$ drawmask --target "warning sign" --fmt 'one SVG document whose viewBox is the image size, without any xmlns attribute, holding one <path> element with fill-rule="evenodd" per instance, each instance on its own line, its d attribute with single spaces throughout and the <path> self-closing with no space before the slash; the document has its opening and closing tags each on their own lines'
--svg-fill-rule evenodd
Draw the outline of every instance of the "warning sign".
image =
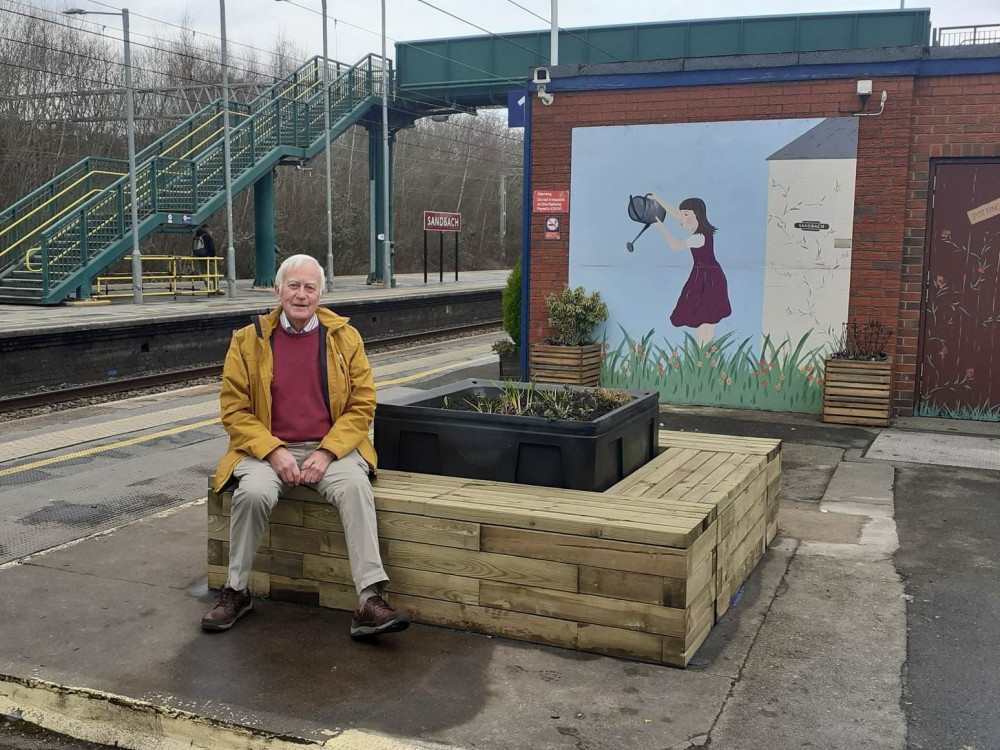
<svg viewBox="0 0 1000 750">
<path fill-rule="evenodd" d="M 533 209 L 534 213 L 545 213 L 549 214 L 568 213 L 569 191 L 549 191 L 535 190 Z"/>
</svg>

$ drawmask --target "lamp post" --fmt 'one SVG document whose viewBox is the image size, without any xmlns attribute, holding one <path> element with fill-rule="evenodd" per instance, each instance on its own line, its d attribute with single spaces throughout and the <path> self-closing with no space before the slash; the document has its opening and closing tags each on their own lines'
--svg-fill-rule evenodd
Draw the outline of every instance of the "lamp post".
<svg viewBox="0 0 1000 750">
<path fill-rule="evenodd" d="M 326 291 L 332 292 L 334 288 L 333 235 L 332 202 L 331 133 L 330 110 L 330 89 L 327 16 L 327 0 L 321 0 L 323 35 L 323 70 L 324 104 L 325 150 L 326 184 L 327 249 L 326 266 Z M 287 2 L 290 0 L 275 0 L 279 2 Z"/>
<path fill-rule="evenodd" d="M 390 165 L 388 111 L 388 91 L 390 84 L 389 68 L 386 50 L 386 7 L 385 0 L 381 0 L 382 63 L 383 70 L 382 115 L 383 165 L 383 242 L 383 288 L 389 288 L 393 286 L 391 255 L 392 240 L 390 234 Z"/>
<path fill-rule="evenodd" d="M 119 12 L 102 12 L 77 9 L 71 9 L 63 12 L 68 15 L 100 15 L 121 16 L 124 47 L 125 105 L 128 153 L 132 238 L 132 275 L 133 303 L 143 304 L 142 281 L 142 263 L 139 242 L 139 225 L 134 122 L 134 94 L 130 54 L 129 27 L 129 10 L 123 9 Z"/>
<path fill-rule="evenodd" d="M 226 202 L 227 230 L 227 292 L 230 299 L 236 296 L 235 256 L 232 196 L 231 154 L 230 135 L 228 73 L 227 53 L 225 0 L 220 0 L 221 62 L 223 108 L 224 166 L 224 171 Z"/>
</svg>

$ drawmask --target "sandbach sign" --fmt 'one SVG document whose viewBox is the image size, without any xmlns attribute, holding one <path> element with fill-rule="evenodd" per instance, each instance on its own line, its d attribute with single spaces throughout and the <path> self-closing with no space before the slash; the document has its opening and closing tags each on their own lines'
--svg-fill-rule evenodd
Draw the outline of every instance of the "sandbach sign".
<svg viewBox="0 0 1000 750">
<path fill-rule="evenodd" d="M 456 213 L 429 211 L 424 211 L 424 227 L 425 231 L 449 231 L 458 232 L 462 230 L 461 221 L 461 213 Z"/>
</svg>

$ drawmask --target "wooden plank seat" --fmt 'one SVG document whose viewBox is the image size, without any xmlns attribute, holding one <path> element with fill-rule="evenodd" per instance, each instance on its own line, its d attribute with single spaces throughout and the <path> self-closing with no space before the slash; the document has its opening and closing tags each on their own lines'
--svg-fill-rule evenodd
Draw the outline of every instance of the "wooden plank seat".
<svg viewBox="0 0 1000 750">
<path fill-rule="evenodd" d="M 382 470 L 374 484 L 382 556 L 391 581 L 387 588 L 392 604 L 409 609 L 416 621 L 658 663 L 685 666 L 760 557 L 776 529 L 780 442 L 662 431 L 658 457 L 607 491 L 596 493 Z M 254 595 L 348 610 L 357 607 L 339 513 L 312 490 L 299 487 L 287 493 L 275 507 L 256 558 L 249 586 Z M 208 493 L 208 578 L 212 589 L 225 585 L 231 493 Z"/>
</svg>

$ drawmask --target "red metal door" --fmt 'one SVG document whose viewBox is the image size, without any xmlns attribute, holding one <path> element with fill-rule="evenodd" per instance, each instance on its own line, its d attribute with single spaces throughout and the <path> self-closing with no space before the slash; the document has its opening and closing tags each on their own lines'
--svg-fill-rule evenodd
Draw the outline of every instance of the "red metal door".
<svg viewBox="0 0 1000 750">
<path fill-rule="evenodd" d="M 922 415 L 985 420 L 1000 420 L 1000 253 L 1000 163 L 992 162 L 941 163 L 934 169 L 930 225 L 930 239 L 923 316 L 924 322 L 917 412 Z"/>
</svg>

